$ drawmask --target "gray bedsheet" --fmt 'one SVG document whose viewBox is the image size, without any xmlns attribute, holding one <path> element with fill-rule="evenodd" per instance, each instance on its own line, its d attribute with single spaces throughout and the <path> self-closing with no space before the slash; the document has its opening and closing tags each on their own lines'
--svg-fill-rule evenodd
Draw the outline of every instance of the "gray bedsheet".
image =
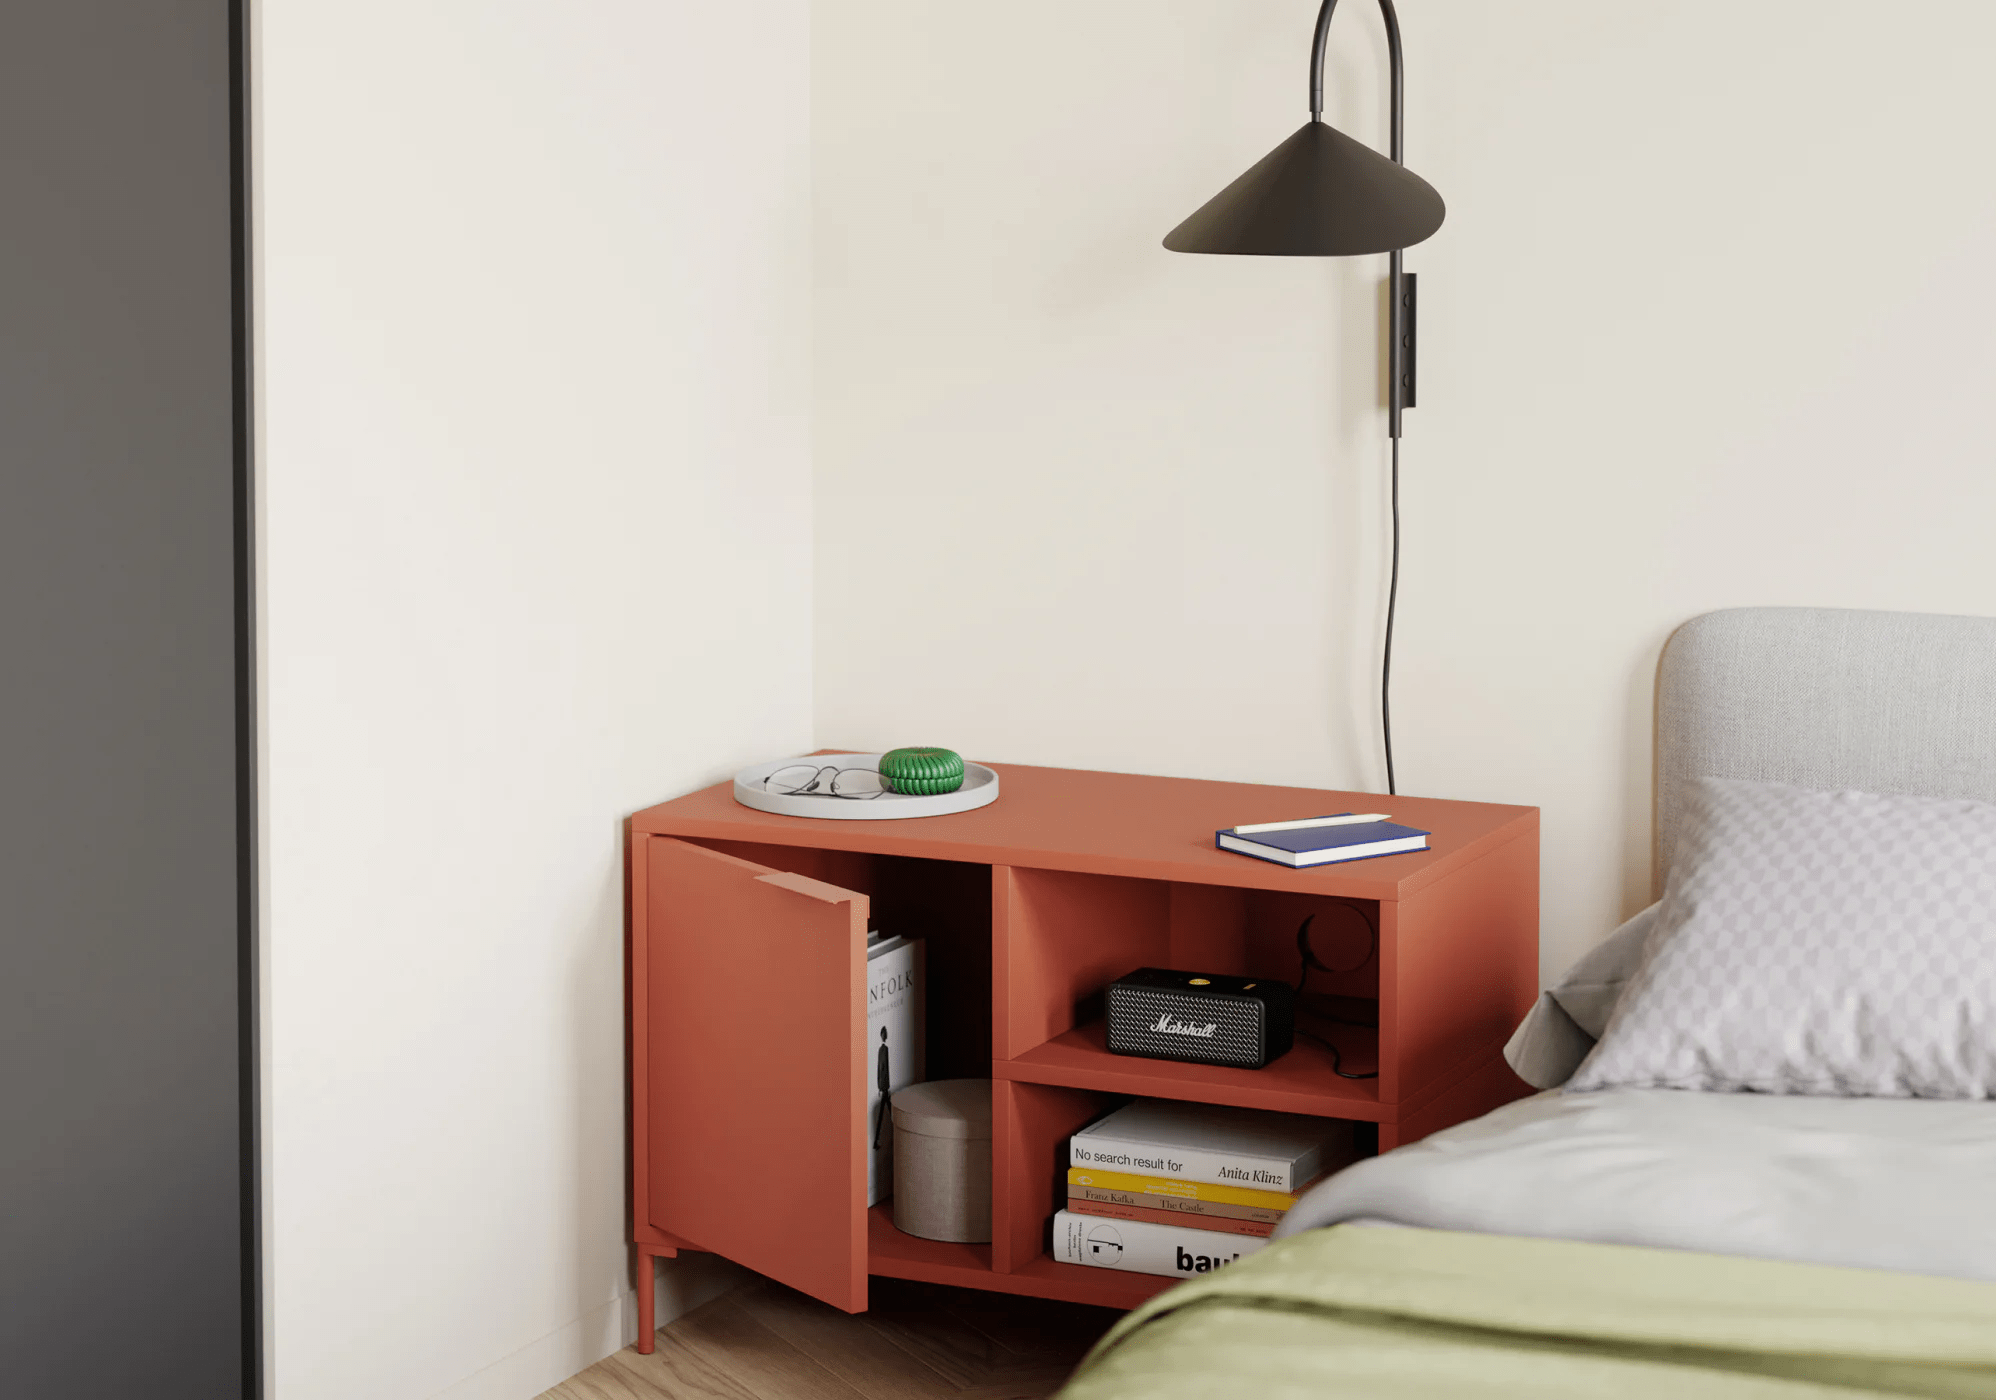
<svg viewBox="0 0 1996 1400">
<path fill-rule="evenodd" d="M 1541 1094 L 1344 1171 L 1302 1197 L 1276 1232 L 1278 1238 L 1334 1223 L 1365 1221 L 1461 1231 L 1680 1249 L 1749 1257 L 1996 1281 L 1996 1103 L 1893 1099 L 1849 1100 L 1643 1089 Z"/>
</svg>

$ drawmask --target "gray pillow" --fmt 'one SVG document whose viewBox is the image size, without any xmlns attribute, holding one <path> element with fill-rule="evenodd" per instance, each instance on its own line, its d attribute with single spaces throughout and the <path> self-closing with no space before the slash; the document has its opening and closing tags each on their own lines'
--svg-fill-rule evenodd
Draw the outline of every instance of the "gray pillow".
<svg viewBox="0 0 1996 1400">
<path fill-rule="evenodd" d="M 1571 1091 L 1627 1086 L 1846 1096 L 1978 1099 L 1996 1096 L 1996 805 L 1971 800 L 1828 792 L 1768 783 L 1702 778 L 1689 785 L 1673 870 L 1642 960 L 1594 1049 L 1567 1087 Z"/>
<path fill-rule="evenodd" d="M 1633 917 L 1582 958 L 1569 971 L 1557 986 L 1544 993 L 1505 1047 L 1504 1056 L 1518 1076 L 1537 1089 L 1549 1089 L 1566 1083 L 1591 1051 L 1605 1027 L 1627 981 L 1638 966 L 1659 905 L 1653 904 Z"/>
</svg>

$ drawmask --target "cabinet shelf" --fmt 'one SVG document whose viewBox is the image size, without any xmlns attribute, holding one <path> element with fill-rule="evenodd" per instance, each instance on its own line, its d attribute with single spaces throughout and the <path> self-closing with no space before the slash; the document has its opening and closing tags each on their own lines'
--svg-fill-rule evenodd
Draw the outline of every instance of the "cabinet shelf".
<svg viewBox="0 0 1996 1400">
<path fill-rule="evenodd" d="M 893 1224 L 891 1202 L 871 1208 L 868 1220 L 868 1271 L 871 1275 L 1040 1297 L 1127 1310 L 1173 1284 L 1172 1279 L 1061 1263 L 1042 1254 L 1011 1274 L 993 1271 L 991 1245 L 932 1241 L 905 1234 Z"/>
<path fill-rule="evenodd" d="M 1383 1117 L 1375 1079 L 1351 1080 L 1337 1076 L 1330 1051 L 1299 1034 L 1293 1050 L 1259 1071 L 1117 1055 L 1107 1049 L 1105 1025 L 1099 1020 L 1062 1034 L 1019 1057 L 992 1062 L 993 1078 L 1147 1097 L 1182 1100 L 1375 1122 Z M 1377 1033 L 1367 1028 L 1338 1026 L 1328 1031 L 1346 1067 L 1364 1072 L 1377 1066 Z"/>
<path fill-rule="evenodd" d="M 872 1207 L 868 1213 L 868 1270 L 869 1274 L 970 1287 L 986 1287 L 985 1279 L 992 1273 L 992 1249 L 988 1243 L 975 1244 L 937 1241 L 906 1234 L 895 1226 L 890 1202 Z"/>
</svg>

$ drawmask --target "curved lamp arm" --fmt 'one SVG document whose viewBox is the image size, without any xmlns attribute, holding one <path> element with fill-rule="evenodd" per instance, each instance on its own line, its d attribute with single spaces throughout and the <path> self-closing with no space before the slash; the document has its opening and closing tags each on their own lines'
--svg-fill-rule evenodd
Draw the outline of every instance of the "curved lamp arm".
<svg viewBox="0 0 1996 1400">
<path fill-rule="evenodd" d="M 1416 404 L 1413 331 L 1414 293 L 1413 279 L 1404 272 L 1402 250 L 1390 253 L 1389 287 L 1388 406 L 1390 438 L 1401 438 L 1403 410 Z M 1390 75 L 1390 158 L 1404 166 L 1404 69 L 1400 28 L 1393 0 L 1379 0 L 1388 39 Z M 1338 0 L 1323 0 L 1316 24 L 1310 74 L 1310 109 L 1312 122 L 1322 120 L 1324 78 L 1329 30 Z"/>
<path fill-rule="evenodd" d="M 1400 28 L 1393 0 L 1379 0 L 1388 39 L 1391 93 L 1390 156 L 1397 163 L 1404 164 L 1404 73 Z M 1315 29 L 1310 77 L 1310 114 L 1313 121 L 1322 120 L 1324 81 L 1329 29 L 1338 0 L 1323 0 Z"/>
</svg>

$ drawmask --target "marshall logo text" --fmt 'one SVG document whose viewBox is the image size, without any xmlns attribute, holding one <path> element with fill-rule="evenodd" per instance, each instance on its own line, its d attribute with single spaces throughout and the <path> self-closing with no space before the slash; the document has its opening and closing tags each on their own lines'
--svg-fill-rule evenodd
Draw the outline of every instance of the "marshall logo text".
<svg viewBox="0 0 1996 1400">
<path fill-rule="evenodd" d="M 1107 985 L 1104 995 L 1107 1048 L 1112 1054 L 1260 1069 L 1293 1048 L 1295 990 L 1287 983 L 1214 972 L 1209 974 L 1158 968 L 1140 968 Z"/>
</svg>

